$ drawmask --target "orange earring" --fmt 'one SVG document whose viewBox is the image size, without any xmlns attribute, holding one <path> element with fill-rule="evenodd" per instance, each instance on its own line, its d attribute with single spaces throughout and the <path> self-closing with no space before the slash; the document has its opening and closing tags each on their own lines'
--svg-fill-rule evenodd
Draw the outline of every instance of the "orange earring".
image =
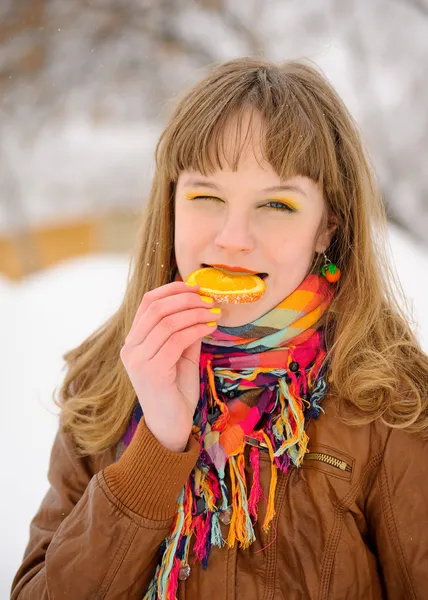
<svg viewBox="0 0 428 600">
<path fill-rule="evenodd" d="M 341 272 L 339 268 L 329 260 L 324 251 L 323 253 L 325 261 L 324 265 L 321 268 L 321 273 L 330 283 L 334 283 L 338 281 L 341 275 Z"/>
</svg>

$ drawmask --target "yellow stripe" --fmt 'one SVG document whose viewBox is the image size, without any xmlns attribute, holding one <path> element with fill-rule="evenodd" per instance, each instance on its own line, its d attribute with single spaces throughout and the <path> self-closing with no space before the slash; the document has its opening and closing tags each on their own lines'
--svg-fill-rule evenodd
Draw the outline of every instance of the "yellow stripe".
<svg viewBox="0 0 428 600">
<path fill-rule="evenodd" d="M 295 290 L 290 296 L 286 298 L 279 304 L 277 308 L 285 309 L 294 310 L 301 312 L 308 303 L 313 299 L 314 293 L 313 291 Z"/>
<path fill-rule="evenodd" d="M 263 323 L 258 326 L 260 328 L 271 328 L 277 331 L 278 323 L 278 315 L 275 309 L 268 314 L 263 316 Z M 296 317 L 300 314 L 301 310 L 297 310 L 289 309 L 291 313 L 295 313 L 292 315 L 290 314 L 289 322 L 290 320 L 291 324 Z M 282 308 L 280 304 L 276 309 Z M 282 307 L 284 309 L 288 309 L 288 307 Z"/>
<path fill-rule="evenodd" d="M 294 323 L 292 325 L 293 328 L 305 330 L 309 328 L 318 321 L 322 313 L 321 312 L 319 307 L 311 312 L 303 316 Z"/>
</svg>

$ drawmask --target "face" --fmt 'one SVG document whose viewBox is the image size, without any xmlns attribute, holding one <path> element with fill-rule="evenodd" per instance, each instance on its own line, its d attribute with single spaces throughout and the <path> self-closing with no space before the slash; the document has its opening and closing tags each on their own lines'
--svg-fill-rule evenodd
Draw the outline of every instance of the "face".
<svg viewBox="0 0 428 600">
<path fill-rule="evenodd" d="M 175 253 L 178 269 L 183 281 L 193 271 L 205 265 L 220 264 L 265 273 L 266 292 L 258 301 L 248 304 L 221 304 L 222 314 L 219 325 L 234 327 L 251 322 L 272 309 L 299 286 L 309 272 L 316 253 L 322 252 L 328 247 L 335 228 L 331 225 L 322 229 L 325 205 L 322 193 L 315 182 L 308 178 L 297 176 L 282 182 L 270 165 L 262 158 L 259 140 L 261 123 L 253 118 L 250 135 L 244 145 L 237 171 L 233 171 L 226 165 L 207 177 L 196 171 L 182 171 L 177 180 L 175 200 Z M 234 133 L 230 139 L 236 140 Z"/>
</svg>

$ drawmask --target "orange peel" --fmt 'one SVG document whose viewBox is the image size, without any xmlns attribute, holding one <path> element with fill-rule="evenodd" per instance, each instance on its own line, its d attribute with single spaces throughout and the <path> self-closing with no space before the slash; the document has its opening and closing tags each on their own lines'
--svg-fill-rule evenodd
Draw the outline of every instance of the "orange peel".
<svg viewBox="0 0 428 600">
<path fill-rule="evenodd" d="M 256 275 L 244 273 L 232 272 L 225 269 L 210 267 L 205 267 L 194 271 L 187 276 L 186 283 L 190 286 L 200 283 L 199 294 L 213 298 L 217 302 L 234 303 L 232 304 L 250 303 L 256 301 L 262 297 L 266 290 L 266 285 L 262 278 Z"/>
</svg>

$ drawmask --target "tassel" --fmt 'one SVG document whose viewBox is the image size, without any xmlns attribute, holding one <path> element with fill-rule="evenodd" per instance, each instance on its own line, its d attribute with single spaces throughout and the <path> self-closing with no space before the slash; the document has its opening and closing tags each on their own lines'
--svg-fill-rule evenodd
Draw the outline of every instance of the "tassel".
<svg viewBox="0 0 428 600">
<path fill-rule="evenodd" d="M 194 553 L 196 557 L 202 564 L 203 568 L 206 568 L 206 566 L 211 546 L 210 538 L 211 522 L 212 513 L 208 513 L 204 520 L 202 516 L 198 517 L 198 521 L 196 527 L 196 541 L 194 547 Z"/>
<path fill-rule="evenodd" d="M 227 540 L 227 544 L 231 549 L 234 545 L 236 540 L 236 531 L 235 531 L 238 506 L 236 496 L 236 485 L 235 474 L 233 466 L 233 457 L 230 457 L 228 462 L 229 466 L 230 478 L 231 486 L 232 506 L 231 508 L 232 512 L 231 521 L 229 525 L 229 532 Z"/>
<path fill-rule="evenodd" d="M 195 469 L 194 480 L 194 492 L 193 496 L 199 496 L 200 494 L 200 484 L 202 476 L 202 472 L 200 468 L 196 467 Z"/>
<path fill-rule="evenodd" d="M 268 447 L 269 453 L 271 460 L 271 479 L 270 484 L 267 511 L 265 517 L 262 527 L 265 532 L 269 530 L 270 523 L 275 515 L 274 501 L 277 482 L 277 471 L 276 467 L 274 463 L 274 455 L 273 448 L 271 442 L 269 438 L 265 432 L 263 432 L 264 439 Z"/>
<path fill-rule="evenodd" d="M 222 534 L 219 517 L 219 513 L 215 512 L 212 517 L 211 538 L 211 546 L 218 546 L 220 549 L 224 544 L 224 540 Z"/>
<path fill-rule="evenodd" d="M 226 484 L 224 480 L 224 469 L 222 468 L 219 472 L 219 479 L 220 487 L 222 498 L 222 504 L 220 508 L 223 511 L 227 510 L 228 506 L 228 490 Z"/>
<path fill-rule="evenodd" d="M 200 488 L 205 501 L 206 506 L 209 512 L 213 512 L 217 507 L 217 502 L 220 497 L 220 487 L 219 483 L 214 475 L 209 471 L 203 475 L 201 482 Z"/>
<path fill-rule="evenodd" d="M 236 540 L 239 541 L 241 548 L 246 549 L 255 539 L 254 530 L 248 510 L 244 465 L 245 463 L 244 455 L 240 454 L 237 458 L 234 455 L 229 458 L 232 489 L 232 516 L 227 544 L 232 548 Z"/>
<path fill-rule="evenodd" d="M 306 418 L 308 419 L 311 417 L 318 418 L 320 412 L 324 412 L 323 408 L 319 404 L 324 397 L 327 391 L 327 385 L 325 377 L 322 375 L 320 375 L 317 380 L 314 388 L 311 395 L 311 409 L 307 413 Z"/>
<path fill-rule="evenodd" d="M 174 559 L 174 563 L 173 567 L 171 571 L 170 578 L 168 586 L 168 592 L 167 600 L 176 600 L 176 591 L 178 587 L 178 576 L 181 565 L 181 561 L 176 557 Z"/>
<path fill-rule="evenodd" d="M 242 546 L 245 550 L 256 538 L 249 512 L 247 494 L 247 490 L 245 470 L 245 459 L 244 452 L 237 457 L 238 475 L 238 481 L 241 495 L 241 499 L 243 510 L 243 523 L 246 527 L 243 527 L 241 536 L 243 541 Z"/>
<path fill-rule="evenodd" d="M 184 564 L 189 564 L 190 543 L 192 535 L 191 533 L 187 538 L 185 544 L 185 546 L 183 556 L 183 560 Z"/>
<path fill-rule="evenodd" d="M 171 589 L 170 582 L 170 574 L 174 565 L 174 560 L 184 523 L 184 512 L 183 508 L 184 494 L 184 488 L 183 486 L 178 499 L 178 509 L 176 518 L 173 524 L 173 529 L 169 536 L 167 543 L 167 546 L 163 555 L 160 569 L 158 575 L 158 595 L 161 600 L 168 600 L 168 595 Z"/>
<path fill-rule="evenodd" d="M 207 568 L 208 564 L 209 557 L 211 552 L 211 537 L 212 513 L 209 513 L 208 518 L 207 516 L 208 523 L 208 527 L 206 536 L 205 540 L 205 544 L 204 555 L 201 562 L 202 562 L 202 569 L 204 570 Z"/>
<path fill-rule="evenodd" d="M 215 385 L 214 373 L 213 372 L 211 360 L 207 360 L 207 369 L 209 385 L 212 397 L 215 401 L 215 405 L 220 409 L 220 414 L 213 425 L 212 429 L 216 431 L 223 431 L 226 427 L 229 416 L 229 411 L 225 403 L 222 402 L 218 397 Z"/>
<path fill-rule="evenodd" d="M 186 484 L 185 489 L 185 501 L 183 510 L 184 512 L 183 535 L 189 535 L 192 530 L 192 510 L 193 504 L 192 489 L 191 484 L 190 477 Z"/>
<path fill-rule="evenodd" d="M 249 511 L 254 518 L 256 523 L 258 516 L 258 505 L 261 495 L 262 490 L 260 484 L 260 462 L 259 451 L 257 447 L 253 446 L 250 452 L 250 463 L 253 473 L 253 481 L 251 489 L 250 496 L 248 501 Z"/>
<path fill-rule="evenodd" d="M 296 466 L 300 465 L 306 452 L 308 437 L 304 429 L 305 418 L 297 399 L 292 397 L 288 390 L 283 377 L 279 381 L 279 385 L 281 392 L 281 420 L 283 421 L 286 432 L 285 440 L 273 455 L 277 457 L 287 451 L 292 461 Z M 276 438 L 276 422 L 273 428 Z M 285 402 L 286 397 L 288 401 L 288 406 Z M 291 416 L 293 421 L 293 426 L 291 425 Z M 290 418 L 288 415 L 288 411 L 290 411 Z"/>
</svg>

